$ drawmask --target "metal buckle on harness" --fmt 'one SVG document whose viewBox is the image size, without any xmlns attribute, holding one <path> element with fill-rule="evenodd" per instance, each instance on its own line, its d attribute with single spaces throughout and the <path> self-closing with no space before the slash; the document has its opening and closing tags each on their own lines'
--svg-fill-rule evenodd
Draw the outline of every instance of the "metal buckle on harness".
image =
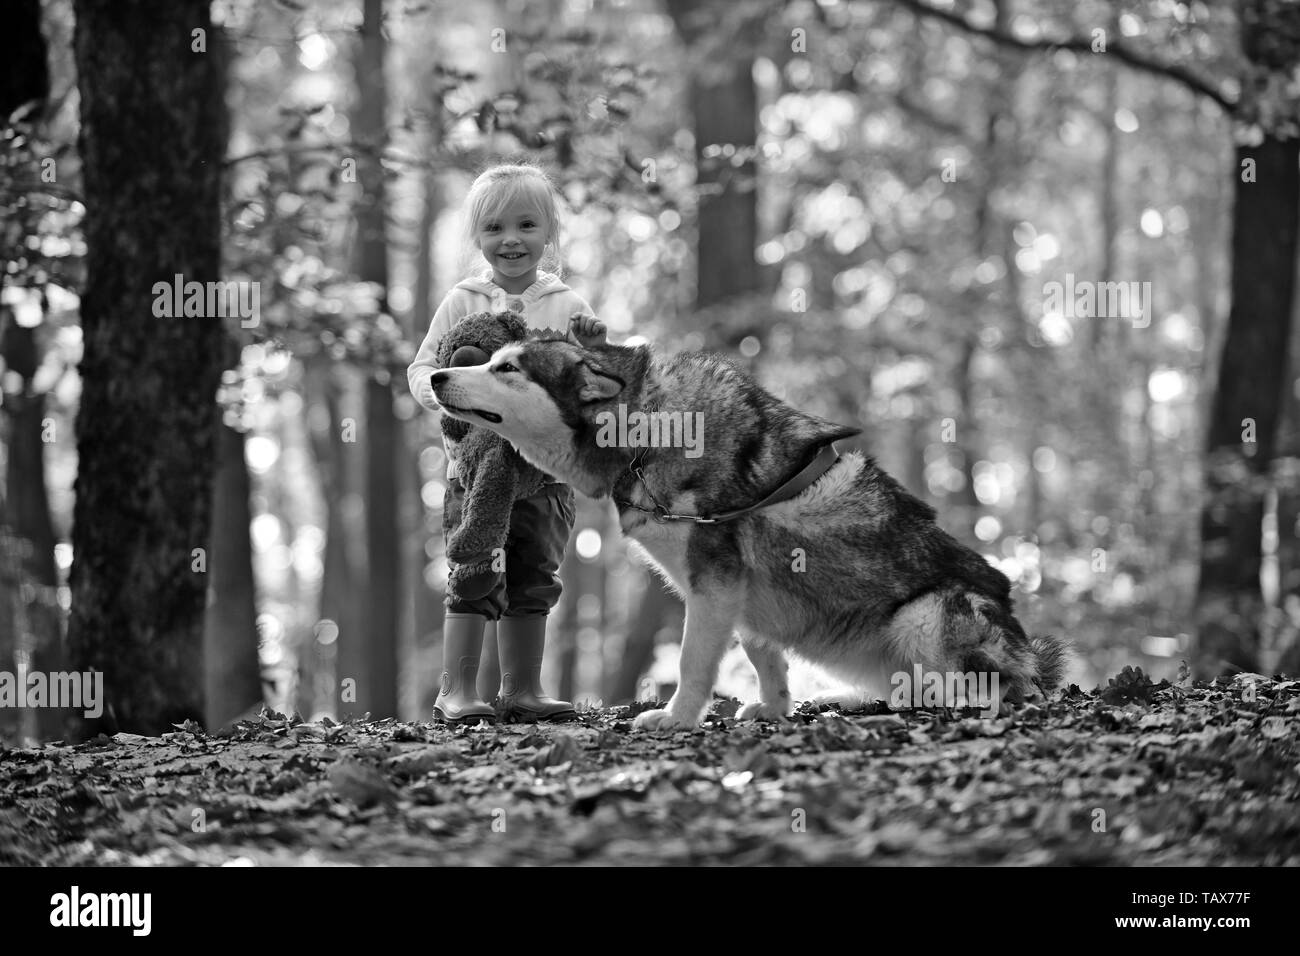
<svg viewBox="0 0 1300 956">
<path fill-rule="evenodd" d="M 673 514 L 668 512 L 660 506 L 656 506 L 655 519 L 660 522 L 683 520 L 689 520 L 698 524 L 714 524 L 718 522 L 718 518 L 707 517 L 692 515 L 681 515 Z"/>
<path fill-rule="evenodd" d="M 638 508 L 651 514 L 652 518 L 659 523 L 681 520 L 690 520 L 700 524 L 716 524 L 718 519 L 692 515 L 680 515 L 669 512 L 649 490 L 649 486 L 639 465 L 634 465 L 629 469 L 653 503 L 653 508 L 649 509 Z"/>
</svg>

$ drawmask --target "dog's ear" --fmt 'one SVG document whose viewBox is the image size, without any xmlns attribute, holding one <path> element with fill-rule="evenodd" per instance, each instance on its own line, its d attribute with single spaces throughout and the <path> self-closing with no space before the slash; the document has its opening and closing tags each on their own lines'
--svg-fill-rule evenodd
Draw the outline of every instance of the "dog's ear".
<svg viewBox="0 0 1300 956">
<path fill-rule="evenodd" d="M 829 428 L 821 437 L 824 442 L 831 442 L 841 440 L 853 437 L 862 433 L 862 429 L 857 427 L 847 426 L 832 423 Z"/>
<path fill-rule="evenodd" d="M 620 394 L 626 383 L 621 379 L 592 366 L 584 360 L 579 367 L 579 375 L 580 379 L 579 398 L 583 403 L 608 399 Z"/>
<path fill-rule="evenodd" d="M 860 428 L 841 425 L 822 418 L 792 409 L 786 420 L 789 427 L 784 433 L 786 444 L 792 448 L 796 447 L 807 450 L 819 448 L 827 444 L 852 437 L 862 433 Z"/>
</svg>

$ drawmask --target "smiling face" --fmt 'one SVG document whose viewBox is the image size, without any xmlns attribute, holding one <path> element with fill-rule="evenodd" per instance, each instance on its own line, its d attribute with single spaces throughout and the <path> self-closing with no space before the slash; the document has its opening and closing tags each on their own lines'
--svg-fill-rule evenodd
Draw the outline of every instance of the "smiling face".
<svg viewBox="0 0 1300 956">
<path fill-rule="evenodd" d="M 492 269 L 494 281 L 508 292 L 515 294 L 522 292 L 536 280 L 536 273 L 549 237 L 550 227 L 545 217 L 533 204 L 522 200 L 505 207 L 496 214 L 486 217 L 478 226 L 476 238 L 480 251 Z"/>
</svg>

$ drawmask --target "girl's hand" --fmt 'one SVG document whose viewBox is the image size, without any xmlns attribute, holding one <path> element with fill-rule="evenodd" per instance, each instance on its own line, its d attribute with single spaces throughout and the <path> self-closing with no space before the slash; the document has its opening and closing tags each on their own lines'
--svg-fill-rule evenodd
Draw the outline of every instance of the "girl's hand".
<svg viewBox="0 0 1300 956">
<path fill-rule="evenodd" d="M 576 312 L 570 316 L 569 338 L 582 347 L 589 347 L 607 344 L 606 338 L 607 330 L 604 324 L 593 315 Z"/>
</svg>

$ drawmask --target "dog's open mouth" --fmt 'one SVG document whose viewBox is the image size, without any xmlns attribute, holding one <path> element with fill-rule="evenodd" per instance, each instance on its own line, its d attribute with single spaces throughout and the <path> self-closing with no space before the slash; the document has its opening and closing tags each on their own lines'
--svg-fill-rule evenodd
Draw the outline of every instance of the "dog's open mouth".
<svg viewBox="0 0 1300 956">
<path fill-rule="evenodd" d="M 502 417 L 496 413 L 480 409 L 466 408 L 451 405 L 444 403 L 440 403 L 442 408 L 459 415 L 469 415 L 476 416 L 490 423 L 497 424 L 502 422 Z"/>
</svg>

